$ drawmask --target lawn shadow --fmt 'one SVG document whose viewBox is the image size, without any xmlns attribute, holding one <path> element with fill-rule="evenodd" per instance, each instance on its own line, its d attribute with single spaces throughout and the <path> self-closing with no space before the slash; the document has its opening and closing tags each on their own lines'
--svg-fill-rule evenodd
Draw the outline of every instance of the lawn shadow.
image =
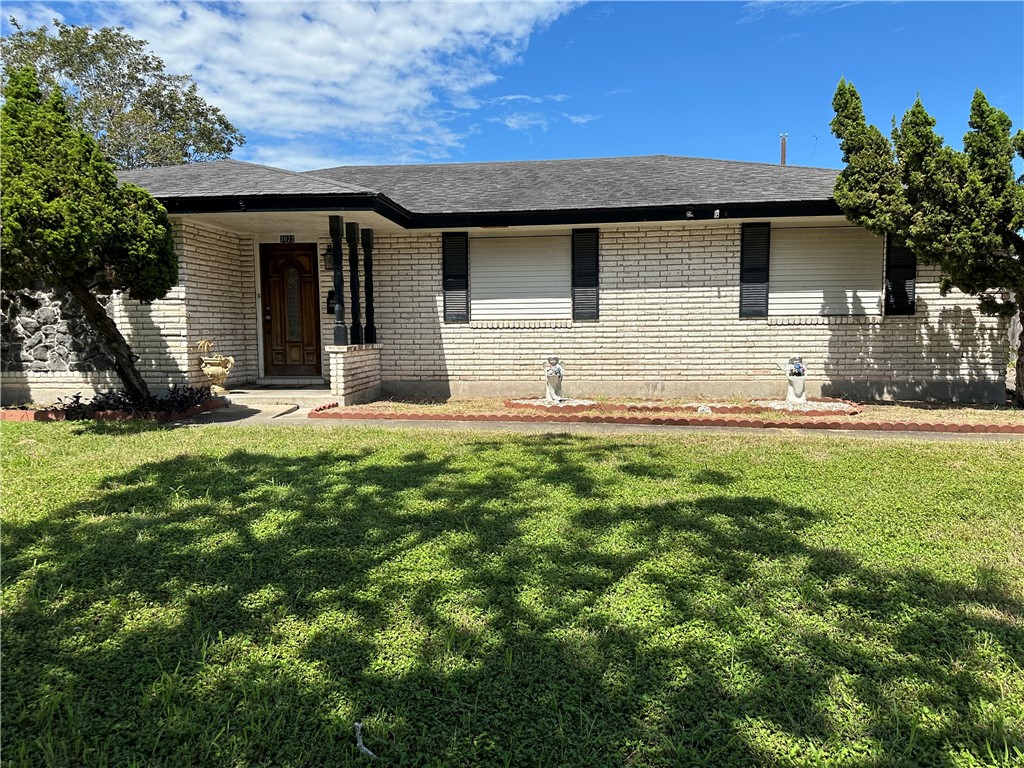
<svg viewBox="0 0 1024 768">
<path fill-rule="evenodd" d="M 986 665 L 994 660 L 1024 665 L 1021 600 L 996 578 L 975 589 L 916 569 L 882 570 L 818 543 L 806 532 L 827 520 L 820 511 L 745 490 L 741 477 L 696 463 L 678 479 L 652 468 L 669 464 L 659 448 L 625 441 L 527 437 L 475 440 L 460 453 L 432 445 L 421 450 L 338 449 L 299 456 L 236 450 L 217 457 L 185 454 L 108 475 L 89 502 L 68 505 L 36 524 L 5 524 L 5 568 L 10 600 L 3 624 L 5 755 L 13 764 L 280 765 L 362 765 L 350 732 L 356 718 L 367 722 L 366 741 L 386 765 L 750 765 L 780 762 L 787 752 L 839 765 L 944 765 L 951 752 L 1024 747 L 1015 723 L 994 713 L 1003 694 Z M 619 494 L 623 482 L 638 483 L 642 493 Z"/>
</svg>

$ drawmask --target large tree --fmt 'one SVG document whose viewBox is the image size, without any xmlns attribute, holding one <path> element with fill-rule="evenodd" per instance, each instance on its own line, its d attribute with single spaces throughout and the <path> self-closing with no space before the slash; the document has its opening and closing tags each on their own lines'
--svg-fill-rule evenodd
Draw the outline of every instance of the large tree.
<svg viewBox="0 0 1024 768">
<path fill-rule="evenodd" d="M 3 93 L 5 101 L 0 112 L 0 180 L 4 189 L 0 204 L 0 244 L 4 250 L 0 274 L 5 290 L 34 288 L 40 283 L 67 290 L 78 300 L 88 320 L 104 340 L 127 394 L 136 402 L 144 402 L 150 395 L 126 340 L 107 313 L 104 299 L 117 289 L 144 303 L 163 297 L 177 280 L 177 260 L 166 210 L 144 190 L 130 185 L 118 185 L 113 166 L 104 158 L 95 140 L 70 116 L 61 90 L 45 96 L 31 68 L 10 71 Z"/>
<path fill-rule="evenodd" d="M 918 98 L 897 126 L 894 118 L 890 138 L 866 121 L 860 97 L 853 84 L 841 79 L 834 96 L 832 132 L 840 141 L 845 166 L 835 185 L 834 198 L 851 221 L 906 245 L 922 262 L 939 266 L 943 274 L 940 289 L 944 296 L 952 287 L 978 298 L 981 313 L 1021 319 L 1022 330 L 1015 367 L 1016 399 L 1024 405 L 1024 222 L 1024 177 L 1017 178 L 1013 168 L 1014 157 L 1024 158 L 1024 130 L 1011 134 L 1011 121 L 1005 113 L 989 104 L 981 91 L 975 91 L 962 151 L 944 145 L 943 138 L 934 132 L 935 123 Z"/>
<path fill-rule="evenodd" d="M 57 88 L 65 93 L 70 114 L 98 141 L 104 154 L 119 170 L 205 161 L 227 157 L 235 146 L 243 145 L 245 138 L 218 109 L 202 99 L 191 76 L 167 74 L 163 60 L 146 51 L 147 42 L 127 35 L 122 27 L 94 30 L 86 26 L 67 25 L 55 19 L 52 28 L 23 29 L 14 17 L 9 20 L 15 32 L 0 40 L 0 53 L 6 70 L 33 67 L 46 94 Z"/>
</svg>

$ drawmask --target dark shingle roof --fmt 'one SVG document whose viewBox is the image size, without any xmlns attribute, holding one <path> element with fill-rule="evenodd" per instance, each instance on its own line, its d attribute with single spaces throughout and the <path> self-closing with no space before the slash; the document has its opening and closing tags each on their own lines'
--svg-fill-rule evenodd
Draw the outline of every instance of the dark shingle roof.
<svg viewBox="0 0 1024 768">
<path fill-rule="evenodd" d="M 830 200 L 838 170 L 828 169 L 658 155 L 650 156 L 592 159 L 423 165 L 345 166 L 306 172 L 303 176 L 365 186 L 382 193 L 413 213 L 457 213 L 554 210 Z"/>
<path fill-rule="evenodd" d="M 142 187 L 158 198 L 275 195 L 331 195 L 361 193 L 371 193 L 368 189 L 338 180 L 298 173 L 261 165 L 227 159 L 204 163 L 198 163 L 118 172 L 119 179 Z"/>
</svg>

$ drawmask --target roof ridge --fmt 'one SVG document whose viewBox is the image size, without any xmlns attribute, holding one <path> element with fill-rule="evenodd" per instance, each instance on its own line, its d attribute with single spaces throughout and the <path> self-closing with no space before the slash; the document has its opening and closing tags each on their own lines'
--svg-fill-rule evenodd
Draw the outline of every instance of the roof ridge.
<svg viewBox="0 0 1024 768">
<path fill-rule="evenodd" d="M 684 155 L 661 154 L 627 155 L 608 157 L 560 158 L 517 160 L 498 160 L 454 162 L 341 165 L 299 172 L 300 175 L 313 176 L 345 168 L 407 168 L 489 166 L 532 165 L 559 163 L 591 163 L 626 160 L 684 160 L 726 164 L 736 166 L 754 166 L 781 169 L 817 170 L 837 173 L 840 169 L 818 166 L 784 165 L 759 161 L 736 160 L 717 158 L 709 158 Z"/>
<path fill-rule="evenodd" d="M 375 190 L 335 180 L 328 177 L 317 176 L 311 173 L 293 171 L 259 163 L 255 163 L 248 161 L 244 161 L 228 157 L 215 162 L 228 162 L 240 165 L 255 167 L 276 172 L 294 177 L 305 178 L 312 176 L 325 183 L 337 188 L 341 191 L 350 192 L 354 191 L 367 192 L 375 192 Z"/>
</svg>

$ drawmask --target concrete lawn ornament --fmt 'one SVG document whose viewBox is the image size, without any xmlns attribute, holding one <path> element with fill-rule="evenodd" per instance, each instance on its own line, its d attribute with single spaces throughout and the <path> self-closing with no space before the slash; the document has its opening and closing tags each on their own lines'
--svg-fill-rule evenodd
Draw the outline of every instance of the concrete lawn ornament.
<svg viewBox="0 0 1024 768">
<path fill-rule="evenodd" d="M 806 368 L 800 356 L 791 356 L 786 363 L 777 363 L 778 367 L 786 373 L 788 384 L 788 388 L 786 402 L 792 404 L 803 404 L 807 403 L 806 392 Z"/>
<path fill-rule="evenodd" d="M 204 339 L 197 343 L 197 348 L 200 353 L 201 370 L 211 381 L 211 393 L 220 395 L 227 392 L 224 385 L 229 374 L 235 363 L 234 357 L 217 354 L 212 354 L 213 342 L 209 339 Z"/>
<path fill-rule="evenodd" d="M 546 390 L 546 398 L 548 401 L 559 402 L 563 400 L 562 393 L 562 383 L 564 372 L 563 367 L 558 356 L 553 355 L 548 357 L 545 366 Z"/>
</svg>

